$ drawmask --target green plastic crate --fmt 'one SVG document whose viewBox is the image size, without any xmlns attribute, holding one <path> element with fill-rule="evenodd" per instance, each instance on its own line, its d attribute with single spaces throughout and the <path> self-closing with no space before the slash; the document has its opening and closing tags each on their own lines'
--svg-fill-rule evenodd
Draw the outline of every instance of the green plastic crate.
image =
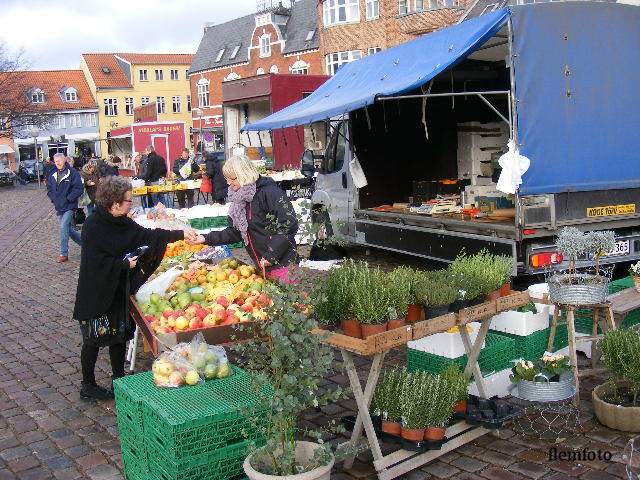
<svg viewBox="0 0 640 480">
<path fill-rule="evenodd" d="M 207 453 L 173 462 L 167 461 L 159 457 L 151 457 L 151 464 L 150 478 L 154 480 L 221 480 L 240 479 L 245 477 L 242 465 L 249 449 L 249 442 L 242 442 Z M 265 442 L 256 442 L 256 446 L 262 446 Z"/>
<path fill-rule="evenodd" d="M 608 294 L 612 294 L 617 292 L 634 286 L 632 278 L 628 275 L 627 277 L 613 281 L 609 283 L 609 289 Z"/>
<path fill-rule="evenodd" d="M 143 467 L 140 462 L 139 458 L 130 452 L 123 449 L 122 452 L 123 469 L 123 473 L 124 477 L 128 480 L 149 480 L 149 470 L 148 466 Z"/>
<path fill-rule="evenodd" d="M 255 393 L 251 398 L 249 394 L 251 387 L 250 380 L 245 374 L 229 378 L 230 382 L 208 382 L 196 395 L 192 388 L 178 389 L 171 398 L 154 397 L 149 400 L 149 408 L 144 410 L 145 435 L 149 456 L 155 455 L 174 462 L 186 458 L 202 454 L 250 439 L 256 439 L 259 433 L 250 423 L 242 409 L 251 406 L 246 404 L 249 398 L 256 399 Z"/>
<path fill-rule="evenodd" d="M 503 370 L 512 366 L 517 353 L 514 339 L 492 333 L 488 333 L 485 340 L 485 347 L 480 353 L 478 362 L 483 375 Z M 462 370 L 466 367 L 467 359 L 466 355 L 461 356 L 453 359 L 432 354 L 408 348 L 406 360 L 408 371 L 423 370 L 433 374 L 438 374 L 447 364 L 452 362 L 458 364 Z"/>
<path fill-rule="evenodd" d="M 145 400 L 155 394 L 159 393 L 159 388 L 154 384 L 153 379 L 152 372 L 146 372 L 123 377 L 114 381 L 114 392 L 116 409 L 119 422 L 126 421 L 134 431 L 143 432 L 143 420 L 142 415 Z"/>
<path fill-rule="evenodd" d="M 123 461 L 124 471 L 124 476 L 130 480 L 145 480 L 149 478 L 148 473 L 150 469 L 149 462 L 144 435 L 139 434 L 130 430 L 128 426 L 119 421 L 118 426 L 120 439 L 121 453 Z"/>
<path fill-rule="evenodd" d="M 515 341 L 515 347 L 518 358 L 522 357 L 526 360 L 535 360 L 541 357 L 547 349 L 547 345 L 550 333 L 550 326 L 549 328 L 535 332 L 527 336 L 520 336 L 503 332 L 491 331 L 493 334 L 507 337 Z M 568 345 L 567 325 L 558 325 L 556 331 L 554 342 L 555 350 L 562 349 Z"/>
</svg>

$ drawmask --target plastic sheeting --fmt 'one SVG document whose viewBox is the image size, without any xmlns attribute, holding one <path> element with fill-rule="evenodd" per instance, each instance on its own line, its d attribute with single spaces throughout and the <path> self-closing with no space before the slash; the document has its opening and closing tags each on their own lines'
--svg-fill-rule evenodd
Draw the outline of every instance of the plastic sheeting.
<svg viewBox="0 0 640 480">
<path fill-rule="evenodd" d="M 257 122 L 245 125 L 241 130 L 271 130 L 312 123 L 347 113 L 373 103 L 377 96 L 403 93 L 423 84 L 480 47 L 504 25 L 508 17 L 508 9 L 502 9 L 436 32 L 342 66 L 336 74 L 308 97 Z"/>
<path fill-rule="evenodd" d="M 640 187 L 640 97 L 638 90 L 640 79 L 640 8 L 636 6 L 597 2 L 553 2 L 511 7 L 515 60 L 515 87 L 520 153 L 531 159 L 531 167 L 523 176 L 520 194 L 536 194 Z"/>
</svg>

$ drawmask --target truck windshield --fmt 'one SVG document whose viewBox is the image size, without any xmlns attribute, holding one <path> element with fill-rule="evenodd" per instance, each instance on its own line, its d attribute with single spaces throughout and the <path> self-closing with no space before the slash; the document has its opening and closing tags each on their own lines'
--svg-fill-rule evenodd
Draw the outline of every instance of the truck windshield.
<svg viewBox="0 0 640 480">
<path fill-rule="evenodd" d="M 345 136 L 346 122 L 341 122 L 334 131 L 329 147 L 327 150 L 325 160 L 325 173 L 330 173 L 340 171 L 343 166 L 345 154 L 346 138 Z"/>
</svg>

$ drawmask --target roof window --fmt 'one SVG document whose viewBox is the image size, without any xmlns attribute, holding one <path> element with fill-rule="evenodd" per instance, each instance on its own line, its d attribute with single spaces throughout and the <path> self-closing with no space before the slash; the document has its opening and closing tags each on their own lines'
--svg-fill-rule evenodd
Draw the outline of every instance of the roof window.
<svg viewBox="0 0 640 480">
<path fill-rule="evenodd" d="M 236 45 L 233 50 L 229 58 L 232 59 L 234 59 L 236 57 L 238 52 L 240 48 L 240 45 Z"/>
<path fill-rule="evenodd" d="M 106 67 L 102 67 L 101 69 L 104 74 L 110 74 L 111 72 L 110 68 Z"/>
<path fill-rule="evenodd" d="M 218 53 L 215 62 L 217 62 L 221 61 L 223 55 L 225 51 L 224 47 L 223 49 L 222 48 Z"/>
<path fill-rule="evenodd" d="M 315 33 L 315 30 L 310 30 L 310 32 L 309 30 L 305 39 L 305 41 L 311 41 Z"/>
</svg>

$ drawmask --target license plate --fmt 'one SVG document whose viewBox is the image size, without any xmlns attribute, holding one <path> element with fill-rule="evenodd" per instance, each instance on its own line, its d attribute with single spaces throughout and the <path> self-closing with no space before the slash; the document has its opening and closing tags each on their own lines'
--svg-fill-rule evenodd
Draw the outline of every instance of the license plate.
<svg viewBox="0 0 640 480">
<path fill-rule="evenodd" d="M 625 255 L 629 253 L 630 251 L 630 242 L 629 240 L 626 240 L 622 241 L 616 241 L 614 250 L 610 253 L 606 254 L 606 256 L 612 256 Z"/>
</svg>

